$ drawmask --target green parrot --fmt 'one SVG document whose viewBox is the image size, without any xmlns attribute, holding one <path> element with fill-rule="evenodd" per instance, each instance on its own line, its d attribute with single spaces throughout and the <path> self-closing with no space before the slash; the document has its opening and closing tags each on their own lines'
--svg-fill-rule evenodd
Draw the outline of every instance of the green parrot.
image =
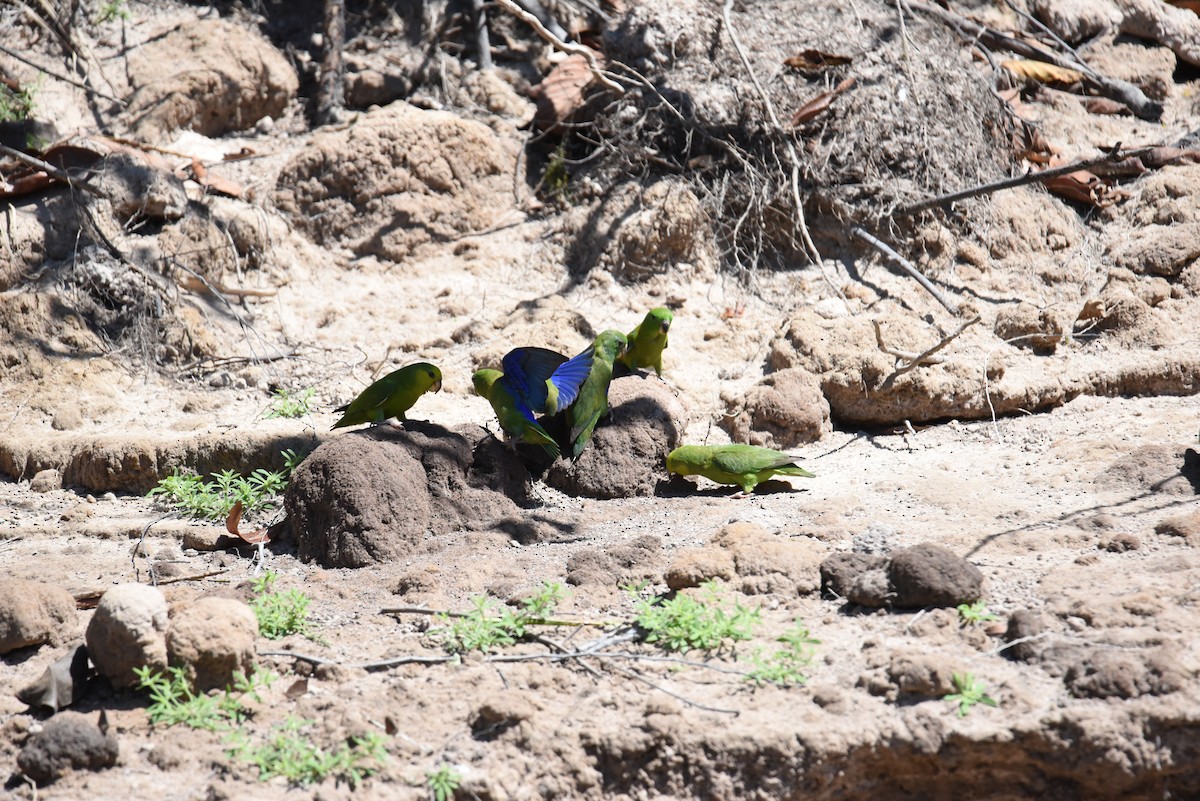
<svg viewBox="0 0 1200 801">
<path fill-rule="evenodd" d="M 492 369 L 480 369 L 473 374 L 472 381 L 476 393 L 490 402 L 503 430 L 512 437 L 531 444 L 541 445 L 554 460 L 560 455 L 559 443 L 534 419 L 537 413 L 552 415 L 569 406 L 576 398 L 593 365 L 592 347 L 569 360 L 556 352 L 540 348 L 525 347 L 512 350 L 502 360 L 503 371 Z"/>
<path fill-rule="evenodd" d="M 610 329 L 603 332 L 597 337 L 592 346 L 594 357 L 589 374 L 579 390 L 578 396 L 567 411 L 569 430 L 568 438 L 573 459 L 578 459 L 593 435 L 595 427 L 608 409 L 608 391 L 616 361 L 623 355 L 628 345 L 627 337 L 619 331 Z"/>
<path fill-rule="evenodd" d="M 442 374 L 438 366 L 425 362 L 419 362 L 401 368 L 377 380 L 360 393 L 353 401 L 334 410 L 344 413 L 332 429 L 366 423 L 379 424 L 390 418 L 398 418 L 401 422 L 406 420 L 405 414 L 425 392 L 432 390 L 437 393 L 442 388 Z"/>
<path fill-rule="evenodd" d="M 653 367 L 657 375 L 662 376 L 662 351 L 668 347 L 668 332 L 673 319 L 673 313 L 668 308 L 660 307 L 648 312 L 643 321 L 628 334 L 629 348 L 618 360 L 631 373 L 640 368 Z"/>
<path fill-rule="evenodd" d="M 686 445 L 675 449 L 666 458 L 667 471 L 684 476 L 700 475 L 719 483 L 740 485 L 743 493 L 752 493 L 758 484 L 776 475 L 803 477 L 815 476 L 797 465 L 797 457 L 772 449 L 744 444 L 730 444 L 719 446 Z"/>
</svg>

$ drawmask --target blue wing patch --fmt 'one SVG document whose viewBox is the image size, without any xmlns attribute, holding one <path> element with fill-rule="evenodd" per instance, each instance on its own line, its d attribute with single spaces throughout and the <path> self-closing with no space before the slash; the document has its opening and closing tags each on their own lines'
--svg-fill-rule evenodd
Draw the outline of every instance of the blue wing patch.
<svg viewBox="0 0 1200 801">
<path fill-rule="evenodd" d="M 520 347 L 512 350 L 502 358 L 502 368 L 503 376 L 500 380 L 506 388 L 529 409 L 540 411 L 545 407 L 548 395 L 548 388 L 546 383 L 560 366 L 567 362 L 567 357 L 547 349 L 534 347 Z"/>
<path fill-rule="evenodd" d="M 593 348 L 589 348 L 559 366 L 549 379 L 557 391 L 557 399 L 555 411 L 567 408 L 574 402 L 578 395 L 581 387 L 590 373 L 594 358 Z"/>
</svg>

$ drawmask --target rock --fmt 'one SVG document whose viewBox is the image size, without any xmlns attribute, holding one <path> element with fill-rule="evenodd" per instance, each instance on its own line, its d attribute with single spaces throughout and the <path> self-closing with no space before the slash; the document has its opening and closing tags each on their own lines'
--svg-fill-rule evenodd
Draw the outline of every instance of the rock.
<svg viewBox="0 0 1200 801">
<path fill-rule="evenodd" d="M 473 710 L 468 719 L 468 724 L 475 739 L 481 741 L 495 740 L 509 730 L 534 716 L 537 710 L 533 702 L 524 695 L 513 690 L 506 690 L 491 695 Z"/>
<path fill-rule="evenodd" d="M 236 671 L 248 676 L 254 667 L 258 624 L 255 614 L 246 603 L 231 598 L 203 597 L 175 610 L 166 633 L 167 659 L 172 666 L 182 666 L 196 690 L 201 692 L 231 686 Z"/>
<path fill-rule="evenodd" d="M 1115 4 L 1104 2 L 1099 4 L 1093 0 L 1034 0 L 1032 10 L 1036 17 L 1067 42 L 1071 44 L 1077 44 L 1111 30 L 1115 30 L 1121 21 L 1121 15 Z"/>
<path fill-rule="evenodd" d="M 1190 683 L 1189 672 L 1181 665 L 1173 654 L 1162 648 L 1140 653 L 1106 649 L 1100 647 L 1087 650 L 1084 656 L 1067 670 L 1063 681 L 1076 697 L 1129 699 L 1144 695 L 1164 695 L 1183 688 Z"/>
<path fill-rule="evenodd" d="M 683 265 L 692 265 L 707 271 L 714 267 L 717 259 L 713 243 L 717 240 L 710 215 L 686 180 L 666 178 L 646 186 L 638 181 L 622 184 L 606 192 L 604 197 L 589 207 L 582 206 L 567 216 L 566 225 L 576 232 L 565 259 L 577 279 L 597 269 L 606 271 L 619 281 L 630 283 L 645 281 L 654 276 L 677 270 Z"/>
<path fill-rule="evenodd" d="M 1007 643 L 1017 643 L 1002 651 L 1006 656 L 1017 661 L 1032 663 L 1038 661 L 1049 645 L 1049 639 L 1044 637 L 1040 639 L 1029 639 L 1045 633 L 1053 631 L 1049 617 L 1040 611 L 1032 610 L 1017 610 L 1010 616 L 1004 638 Z M 1019 640 L 1029 640 L 1024 642 L 1016 642 Z"/>
<path fill-rule="evenodd" d="M 667 568 L 664 578 L 666 585 L 672 590 L 696 587 L 710 580 L 717 579 L 729 581 L 736 575 L 733 557 L 725 549 L 712 547 L 686 549 L 678 553 Z"/>
<path fill-rule="evenodd" d="M 1155 525 L 1155 532 L 1160 535 L 1182 537 L 1189 545 L 1200 546 L 1200 511 L 1193 512 L 1164 518 Z"/>
<path fill-rule="evenodd" d="M 17 765 L 24 774 L 40 785 L 52 783 L 71 770 L 101 770 L 115 765 L 119 754 L 119 743 L 114 735 L 102 730 L 86 716 L 73 712 L 62 712 L 50 719 L 42 730 L 28 741 L 17 757 Z"/>
<path fill-rule="evenodd" d="M 858 580 L 861 575 L 869 571 L 875 571 L 882 575 L 885 595 L 887 581 L 886 570 L 889 559 L 881 555 L 853 552 L 839 552 L 828 556 L 820 565 L 821 589 L 824 596 L 850 599 L 851 589 Z"/>
<path fill-rule="evenodd" d="M 1110 536 L 1106 537 L 1100 541 L 1099 546 L 1103 550 L 1114 553 L 1122 553 L 1140 549 L 1141 545 L 1141 540 L 1134 534 L 1126 532 L 1116 532 Z"/>
<path fill-rule="evenodd" d="M 187 200 L 182 181 L 160 160 L 132 150 L 120 150 L 104 157 L 93 168 L 98 174 L 94 181 L 104 197 L 111 203 L 112 213 L 120 224 L 124 224 L 132 220 L 148 219 L 156 222 L 181 220 L 187 209 Z"/>
<path fill-rule="evenodd" d="M 979 600 L 982 596 L 983 575 L 977 567 L 943 547 L 932 543 L 923 543 L 909 548 L 900 549 L 892 554 L 888 572 L 889 581 L 895 594 L 892 603 L 896 608 L 951 607 Z"/>
<path fill-rule="evenodd" d="M 159 669 L 167 667 L 165 634 L 168 624 L 168 608 L 165 598 L 157 588 L 139 584 L 122 584 L 107 590 L 102 597 L 86 630 L 86 640 L 89 656 L 99 672 L 108 678 L 117 689 L 136 685 L 137 679 L 132 670 L 146 666 Z"/>
<path fill-rule="evenodd" d="M 38 471 L 30 481 L 30 490 L 36 492 L 43 493 L 62 489 L 63 485 L 61 472 L 53 468 Z"/>
<path fill-rule="evenodd" d="M 1200 222 L 1171 225 L 1149 225 L 1136 228 L 1129 237 L 1120 237 L 1112 258 L 1117 265 L 1139 274 L 1163 276 L 1170 279 L 1178 277 L 1183 269 L 1200 259 Z"/>
<path fill-rule="evenodd" d="M 802 595 L 817 591 L 821 585 L 820 565 L 828 549 L 824 543 L 804 537 L 786 538 L 773 535 L 757 524 L 742 521 L 728 523 L 712 537 L 710 544 L 728 550 L 732 556 L 742 592 L 747 594 L 794 593 Z"/>
<path fill-rule="evenodd" d="M 546 476 L 546 483 L 568 494 L 602 499 L 653 496 L 658 480 L 669 480 L 665 467 L 665 456 L 680 443 L 688 416 L 673 391 L 663 382 L 655 378 L 639 376 L 627 376 L 612 381 L 609 390 L 610 414 L 597 425 L 590 443 L 578 460 L 560 459 L 551 466 Z"/>
<path fill-rule="evenodd" d="M 1018 304 L 1005 306 L 998 312 L 992 329 L 997 337 L 1017 347 L 1031 349 L 1040 353 L 1050 353 L 1055 350 L 1062 338 L 1065 329 L 1062 320 L 1051 309 L 1039 308 L 1029 303 L 1023 302 Z"/>
<path fill-rule="evenodd" d="M 822 393 L 819 379 L 803 368 L 789 368 L 768 375 L 758 384 L 748 390 L 743 398 L 727 397 L 727 413 L 720 420 L 734 441 L 778 449 L 785 449 L 819 440 L 831 428 L 829 404 Z"/>
<path fill-rule="evenodd" d="M 524 517 L 506 492 L 523 497 L 530 482 L 522 464 L 477 426 L 465 426 L 456 433 L 432 423 L 410 420 L 402 430 L 388 425 L 340 435 L 321 445 L 296 468 L 284 500 L 297 539 L 300 558 L 330 567 L 357 567 L 400 559 L 421 545 L 427 533 L 444 533 L 462 528 L 480 529 L 508 524 Z"/>
<path fill-rule="evenodd" d="M 58 644 L 67 641 L 77 629 L 75 600 L 71 594 L 60 586 L 18 579 L 0 579 L 0 655 L 21 648 L 49 643 Z"/>
<path fill-rule="evenodd" d="M 956 690 L 953 680 L 954 666 L 946 657 L 936 654 L 894 654 L 888 668 L 888 677 L 895 686 L 899 695 L 907 695 L 925 698 L 940 698 Z"/>
<path fill-rule="evenodd" d="M 519 148 L 515 139 L 503 138 L 485 125 L 448 112 L 422 110 L 401 101 L 360 116 L 353 127 L 321 131 L 279 172 L 274 202 L 296 227 L 320 245 L 343 245 L 359 256 L 371 254 L 399 262 L 430 241 L 446 241 L 491 227 L 512 204 L 512 176 Z"/>
<path fill-rule="evenodd" d="M 889 580 L 886 565 L 865 570 L 854 576 L 846 590 L 846 599 L 851 603 L 872 608 L 878 608 L 888 605 L 894 595 Z"/>
<path fill-rule="evenodd" d="M 226 132 L 248 129 L 264 116 L 278 117 L 296 94 L 300 83 L 288 60 L 271 43 L 247 27 L 217 19 L 183 23 L 131 51 L 126 70 L 133 90 L 124 116 L 139 138 L 154 142 L 179 129 L 189 129 L 214 138 Z"/>
</svg>

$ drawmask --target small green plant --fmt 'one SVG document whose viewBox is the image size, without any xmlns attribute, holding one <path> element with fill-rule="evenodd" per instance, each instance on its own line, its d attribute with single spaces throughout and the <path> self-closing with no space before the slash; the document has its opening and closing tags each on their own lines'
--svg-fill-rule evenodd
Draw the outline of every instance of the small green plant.
<svg viewBox="0 0 1200 801">
<path fill-rule="evenodd" d="M 169 506 L 194 518 L 217 521 L 224 520 L 236 503 L 241 502 L 244 515 L 275 508 L 279 497 L 286 489 L 292 470 L 303 459 L 290 449 L 280 452 L 286 465 L 282 471 L 275 472 L 260 468 L 243 477 L 232 469 L 210 475 L 207 481 L 200 476 L 177 468 L 172 475 L 164 478 L 148 492 L 147 497 L 157 499 Z"/>
<path fill-rule="evenodd" d="M 752 681 L 759 685 L 770 683 L 785 687 L 805 684 L 808 676 L 803 672 L 811 661 L 813 653 L 813 646 L 819 644 L 819 640 L 812 638 L 810 632 L 798 619 L 789 631 L 776 639 L 785 646 L 765 656 L 760 649 L 751 658 L 754 667 L 747 676 L 747 681 Z"/>
<path fill-rule="evenodd" d="M 101 5 L 96 18 L 96 24 L 103 24 L 112 20 L 119 19 L 126 20 L 130 18 L 130 12 L 125 6 L 125 0 L 107 0 Z"/>
<path fill-rule="evenodd" d="M 269 639 L 279 639 L 294 633 L 300 634 L 313 641 L 320 642 L 313 630 L 309 615 L 309 607 L 311 600 L 303 591 L 294 588 L 284 591 L 274 591 L 273 586 L 277 578 L 275 573 L 269 572 L 253 581 L 253 588 L 256 596 L 250 603 L 258 621 L 260 634 Z"/>
<path fill-rule="evenodd" d="M 212 731 L 227 729 L 238 724 L 249 715 L 242 703 L 242 698 L 249 697 L 261 703 L 260 692 L 268 687 L 275 678 L 273 674 L 256 670 L 248 677 L 239 672 L 234 674 L 234 684 L 221 695 L 197 694 L 188 680 L 182 667 L 170 667 L 161 673 L 148 666 L 133 669 L 138 679 L 138 688 L 150 690 L 151 705 L 146 710 L 152 724 L 170 726 L 181 724 L 194 728 Z"/>
<path fill-rule="evenodd" d="M 321 781 L 331 776 L 355 788 L 367 777 L 378 771 L 387 758 L 384 737 L 374 732 L 355 738 L 335 749 L 325 749 L 313 743 L 311 734 L 304 732 L 313 722 L 290 717 L 283 723 L 275 726 L 265 742 L 256 744 L 240 730 L 230 736 L 227 752 L 230 756 L 257 767 L 260 781 L 267 781 L 277 776 L 283 777 L 292 785 L 303 785 Z"/>
<path fill-rule="evenodd" d="M 998 705 L 996 701 L 986 693 L 985 688 L 981 682 L 971 673 L 953 673 L 953 681 L 957 692 L 943 696 L 945 700 L 957 705 L 957 715 L 964 718 L 976 704 L 982 704 L 993 707 Z"/>
<path fill-rule="evenodd" d="M 515 612 L 484 597 L 472 598 L 472 611 L 460 616 L 438 615 L 434 618 L 441 625 L 429 631 L 445 649 L 453 653 L 465 653 L 477 650 L 486 653 L 495 648 L 511 645 L 524 636 L 528 626 L 545 622 L 565 593 L 560 583 L 544 582 L 538 591 L 522 602 L 521 610 Z"/>
<path fill-rule="evenodd" d="M 957 606 L 957 610 L 963 624 L 978 624 L 983 622 L 994 621 L 998 619 L 996 615 L 990 612 L 984 602 L 982 600 L 968 604 L 964 603 Z"/>
<path fill-rule="evenodd" d="M 281 418 L 299 418 L 309 414 L 312 410 L 312 402 L 315 395 L 315 388 L 309 387 L 302 390 L 294 392 L 286 388 L 279 388 L 275 390 L 272 405 L 264 415 L 266 419 Z"/>
<path fill-rule="evenodd" d="M 731 608 L 721 603 L 722 588 L 715 580 L 702 584 L 705 600 L 697 600 L 691 596 L 679 594 L 667 601 L 660 597 L 636 602 L 637 616 L 634 623 L 644 632 L 645 641 L 659 644 L 668 651 L 704 650 L 709 651 L 716 650 L 730 642 L 749 639 L 760 618 L 760 610 L 747 608 L 736 602 Z"/>
<path fill-rule="evenodd" d="M 569 180 L 570 176 L 565 157 L 565 147 L 561 143 L 558 148 L 551 154 L 541 181 L 546 189 L 548 195 L 559 202 L 570 202 Z"/>
<path fill-rule="evenodd" d="M 40 86 L 40 81 L 30 84 L 22 84 L 18 90 L 14 90 L 3 84 L 0 84 L 0 122 L 17 122 L 27 119 L 30 115 L 33 109 L 36 94 Z"/>
<path fill-rule="evenodd" d="M 454 798 L 456 792 L 461 782 L 462 776 L 451 765 L 443 763 L 435 769 L 426 772 L 427 783 L 435 801 L 449 801 Z"/>
</svg>

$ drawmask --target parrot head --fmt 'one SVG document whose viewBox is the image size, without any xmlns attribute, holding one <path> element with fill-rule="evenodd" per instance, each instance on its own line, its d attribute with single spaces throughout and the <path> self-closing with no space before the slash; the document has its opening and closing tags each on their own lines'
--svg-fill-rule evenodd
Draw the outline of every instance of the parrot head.
<svg viewBox="0 0 1200 801">
<path fill-rule="evenodd" d="M 482 369 L 475 371 L 472 377 L 472 381 L 474 389 L 477 395 L 488 399 L 493 384 L 503 375 L 500 371 L 493 369 Z"/>
<path fill-rule="evenodd" d="M 664 334 L 668 333 L 671 324 L 673 320 L 673 314 L 668 308 L 660 307 L 651 310 L 647 316 L 657 323 L 659 330 Z"/>
<path fill-rule="evenodd" d="M 421 366 L 421 380 L 427 383 L 427 387 L 434 392 L 439 392 L 442 388 L 442 374 L 440 369 L 435 365 L 424 362 Z"/>
</svg>

